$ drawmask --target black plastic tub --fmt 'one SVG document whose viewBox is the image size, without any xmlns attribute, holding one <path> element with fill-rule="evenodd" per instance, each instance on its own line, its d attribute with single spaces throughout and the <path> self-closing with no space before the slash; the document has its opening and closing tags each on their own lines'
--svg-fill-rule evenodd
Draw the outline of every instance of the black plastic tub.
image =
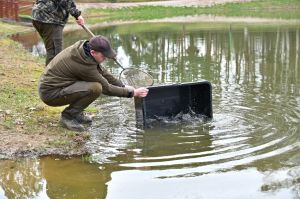
<svg viewBox="0 0 300 199">
<path fill-rule="evenodd" d="M 201 81 L 200 82 L 186 83 L 149 87 L 149 92 L 146 98 L 135 98 L 135 107 L 136 113 L 137 125 L 142 127 L 147 128 L 150 121 L 152 121 L 160 117 L 166 117 L 170 118 L 174 117 L 180 113 L 186 114 L 185 113 L 193 112 L 194 114 L 201 115 L 207 119 L 211 119 L 213 117 L 212 104 L 212 87 L 209 81 Z"/>
</svg>

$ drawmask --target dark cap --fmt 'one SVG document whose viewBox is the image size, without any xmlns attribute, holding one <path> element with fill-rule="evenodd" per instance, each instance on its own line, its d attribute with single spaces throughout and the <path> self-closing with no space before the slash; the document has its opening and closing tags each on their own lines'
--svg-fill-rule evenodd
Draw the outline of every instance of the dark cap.
<svg viewBox="0 0 300 199">
<path fill-rule="evenodd" d="M 105 57 L 109 58 L 113 59 L 112 58 L 116 57 L 116 52 L 112 49 L 109 41 L 106 37 L 99 35 L 98 36 L 94 36 L 94 37 L 90 39 L 89 43 L 91 51 L 92 50 L 94 50 L 98 52 L 101 52 Z"/>
</svg>

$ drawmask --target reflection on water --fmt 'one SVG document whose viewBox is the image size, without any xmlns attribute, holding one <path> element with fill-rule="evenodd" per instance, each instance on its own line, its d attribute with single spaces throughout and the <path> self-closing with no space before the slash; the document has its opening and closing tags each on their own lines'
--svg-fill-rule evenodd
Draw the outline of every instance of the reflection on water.
<svg viewBox="0 0 300 199">
<path fill-rule="evenodd" d="M 40 196 L 42 192 L 43 188 L 43 180 L 40 172 L 38 163 L 30 160 L 25 160 L 20 162 L 19 161 L 13 162 L 15 161 L 0 161 L 0 185 L 4 193 L 4 194 L 0 196 L 3 199 L 4 195 L 8 198 L 34 198 Z"/>
<path fill-rule="evenodd" d="M 0 198 L 39 198 L 43 199 L 48 198 L 64 198 L 68 199 L 75 198 L 105 198 L 106 192 L 106 187 L 105 183 L 111 178 L 108 172 L 101 172 L 98 165 L 84 162 L 80 159 L 66 159 L 42 158 L 41 160 L 33 159 L 27 159 L 16 161 L 1 161 L 0 164 L 1 169 L 0 174 L 0 184 L 4 193 L 0 195 Z"/>
<path fill-rule="evenodd" d="M 85 163 L 79 159 L 63 160 L 59 160 L 55 161 L 49 158 L 45 158 L 40 161 L 42 174 L 47 183 L 47 195 L 51 198 L 88 198 L 103 198 L 106 194 L 106 188 L 105 183 L 110 176 L 103 172 L 99 172 L 99 167 L 95 164 Z"/>
<path fill-rule="evenodd" d="M 12 35 L 11 38 L 12 39 L 19 42 L 35 56 L 45 56 L 46 54 L 46 50 L 43 42 L 41 41 L 39 36 L 37 32 L 30 32 L 26 33 L 23 33 L 19 34 L 19 33 Z"/>
<path fill-rule="evenodd" d="M 0 161 L 0 198 L 14 198 L 19 196 L 39 198 L 103 198 L 117 199 L 122 198 L 271 198 L 299 198 L 300 190 L 300 143 L 299 139 L 300 97 L 299 59 L 300 35 L 299 26 L 267 28 L 225 26 L 221 29 L 204 29 L 198 24 L 187 25 L 175 24 L 161 24 L 155 25 L 147 24 L 147 28 L 141 24 L 106 28 L 93 31 L 109 37 L 118 53 L 118 58 L 122 65 L 142 68 L 151 72 L 155 78 L 155 84 L 161 84 L 179 82 L 192 82 L 205 79 L 211 82 L 213 87 L 213 103 L 214 119 L 207 123 L 197 120 L 170 123 L 144 130 L 136 128 L 134 104 L 133 100 L 102 96 L 94 104 L 99 110 L 96 121 L 90 129 L 92 140 L 87 144 L 97 164 L 91 164 L 76 158 L 57 161 L 51 158 L 44 158 L 40 160 L 8 161 Z M 66 46 L 83 37 L 81 32 L 66 34 Z M 113 74 L 117 74 L 122 70 L 109 61 L 105 65 Z"/>
</svg>

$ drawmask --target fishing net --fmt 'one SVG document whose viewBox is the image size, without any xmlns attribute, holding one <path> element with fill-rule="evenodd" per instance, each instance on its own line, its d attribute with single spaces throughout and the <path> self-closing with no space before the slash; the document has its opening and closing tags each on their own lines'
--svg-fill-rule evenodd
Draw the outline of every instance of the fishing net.
<svg viewBox="0 0 300 199">
<path fill-rule="evenodd" d="M 152 86 L 154 82 L 152 76 L 146 72 L 143 71 L 139 69 L 131 68 L 125 68 L 120 74 L 119 78 L 125 85 L 129 85 L 134 87 L 135 88 Z"/>
</svg>

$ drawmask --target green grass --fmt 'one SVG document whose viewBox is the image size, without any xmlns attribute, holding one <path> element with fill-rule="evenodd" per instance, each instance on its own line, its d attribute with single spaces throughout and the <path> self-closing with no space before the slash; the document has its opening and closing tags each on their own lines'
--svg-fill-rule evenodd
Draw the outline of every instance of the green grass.
<svg viewBox="0 0 300 199">
<path fill-rule="evenodd" d="M 58 128 L 57 120 L 63 107 L 48 107 L 39 99 L 37 88 L 39 78 L 43 70 L 44 61 L 42 58 L 34 57 L 18 43 L 9 39 L 0 39 L 1 50 L 5 55 L 0 62 L 0 127 L 3 126 L 8 129 L 22 128 L 24 131 L 33 132 L 40 131 L 45 128 L 50 127 Z M 10 49 L 14 49 L 12 54 Z"/>
<path fill-rule="evenodd" d="M 206 12 L 211 13 L 218 15 L 231 16 L 240 16 L 257 17 L 272 18 L 295 19 L 300 19 L 300 0 L 265 0 L 263 1 L 256 1 L 244 3 L 231 3 L 222 5 L 218 5 L 207 9 Z"/>
<path fill-rule="evenodd" d="M 90 9 L 84 12 L 86 18 L 89 23 L 94 24 L 106 21 L 129 20 L 146 20 L 167 18 L 171 17 L 180 16 L 210 15 L 219 16 L 242 17 L 257 17 L 266 18 L 289 19 L 300 19 L 300 0 L 291 0 L 287 1 L 281 0 L 265 0 L 263 1 L 258 1 L 239 3 L 229 3 L 222 5 L 218 5 L 210 7 L 173 7 L 151 6 L 144 6 L 127 8 L 115 9 Z"/>
<path fill-rule="evenodd" d="M 1 95 L 2 93 L 0 100 L 1 108 L 7 110 L 12 108 L 18 112 L 24 109 L 30 108 L 30 106 L 35 106 L 38 102 L 39 104 L 39 100 L 36 96 L 36 94 L 32 94 L 35 92 L 30 88 L 20 88 L 12 86 L 7 84 L 4 88 L 4 86 L 0 88 L 1 90 Z"/>
<path fill-rule="evenodd" d="M 0 21 L 0 37 L 7 36 L 7 35 L 19 32 L 22 32 L 31 30 L 33 28 L 29 27 L 21 26 L 17 24 L 13 24 L 12 22 L 12 24 L 4 23 Z"/>
<path fill-rule="evenodd" d="M 47 144 L 52 145 L 58 147 L 59 146 L 63 146 L 63 145 L 67 146 L 71 145 L 71 142 L 68 140 L 61 139 L 57 140 L 49 141 L 49 143 Z"/>
</svg>

